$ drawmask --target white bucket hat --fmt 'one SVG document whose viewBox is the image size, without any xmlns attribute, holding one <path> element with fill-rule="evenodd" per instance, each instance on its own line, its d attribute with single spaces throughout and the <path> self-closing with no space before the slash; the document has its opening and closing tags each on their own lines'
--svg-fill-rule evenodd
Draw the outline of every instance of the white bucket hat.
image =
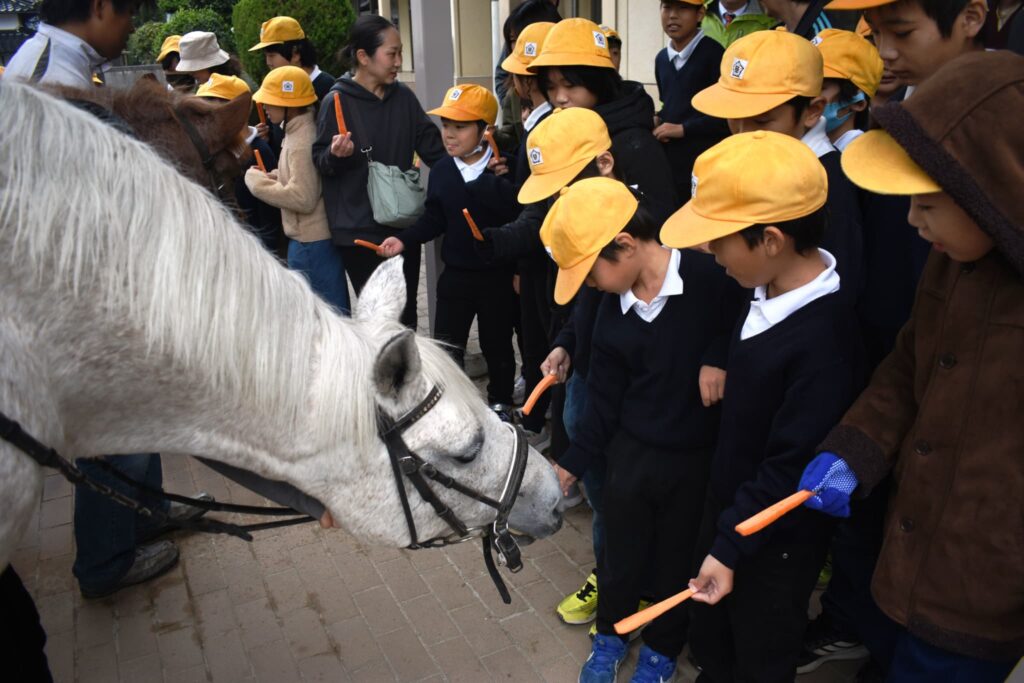
<svg viewBox="0 0 1024 683">
<path fill-rule="evenodd" d="M 195 31 L 185 34 L 181 39 L 179 47 L 180 60 L 177 67 L 177 72 L 193 72 L 210 68 L 228 61 L 230 56 L 219 47 L 215 33 Z"/>
</svg>

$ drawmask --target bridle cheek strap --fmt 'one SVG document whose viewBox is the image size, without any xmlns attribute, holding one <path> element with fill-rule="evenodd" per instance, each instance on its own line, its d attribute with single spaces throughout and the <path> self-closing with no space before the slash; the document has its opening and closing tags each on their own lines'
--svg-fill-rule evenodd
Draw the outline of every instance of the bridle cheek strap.
<svg viewBox="0 0 1024 683">
<path fill-rule="evenodd" d="M 379 432 L 387 450 L 410 536 L 409 549 L 435 548 L 460 543 L 478 536 L 482 537 L 485 565 L 505 604 L 511 604 L 511 597 L 495 566 L 492 549 L 498 552 L 498 562 L 514 573 L 522 568 L 521 552 L 508 526 L 508 518 L 519 492 L 525 472 L 528 456 L 528 442 L 517 427 L 510 425 L 515 443 L 512 460 L 500 498 L 496 500 L 464 485 L 425 461 L 405 444 L 402 434 L 406 429 L 426 415 L 440 400 L 442 393 L 436 385 L 418 405 L 396 421 L 378 407 Z M 437 495 L 427 479 L 496 509 L 495 520 L 487 527 L 469 529 Z M 423 541 L 419 539 L 403 477 L 410 481 L 422 499 L 430 504 L 438 516 L 452 529 L 453 533 Z"/>
</svg>

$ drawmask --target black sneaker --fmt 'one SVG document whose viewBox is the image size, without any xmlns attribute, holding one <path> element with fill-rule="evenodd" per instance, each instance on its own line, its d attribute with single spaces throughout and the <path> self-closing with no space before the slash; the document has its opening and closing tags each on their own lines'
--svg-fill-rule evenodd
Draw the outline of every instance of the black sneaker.
<svg viewBox="0 0 1024 683">
<path fill-rule="evenodd" d="M 830 661 L 840 661 L 857 660 L 867 658 L 870 654 L 861 642 L 837 631 L 831 624 L 826 616 L 822 614 L 809 624 L 804 637 L 803 648 L 797 663 L 796 673 L 800 674 L 814 672 L 824 663 Z"/>
<path fill-rule="evenodd" d="M 513 424 L 515 423 L 515 410 L 511 405 L 498 403 L 489 406 L 492 411 L 497 415 L 502 422 Z"/>
</svg>

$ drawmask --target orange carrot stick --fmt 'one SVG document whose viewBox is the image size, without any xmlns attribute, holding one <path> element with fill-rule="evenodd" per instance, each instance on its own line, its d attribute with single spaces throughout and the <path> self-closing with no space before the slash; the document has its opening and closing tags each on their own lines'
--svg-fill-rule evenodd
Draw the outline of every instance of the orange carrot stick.
<svg viewBox="0 0 1024 683">
<path fill-rule="evenodd" d="M 374 250 L 376 252 L 380 253 L 380 246 L 371 242 L 364 240 L 358 239 L 354 239 L 353 242 L 355 245 Z"/>
<path fill-rule="evenodd" d="M 648 623 L 691 597 L 693 593 L 693 589 L 687 589 L 671 597 L 650 606 L 614 624 L 614 631 L 620 635 L 625 635 Z"/>
<path fill-rule="evenodd" d="M 467 208 L 463 208 L 463 214 L 471 231 L 474 238 L 478 241 L 485 241 L 483 236 L 471 215 Z"/>
<path fill-rule="evenodd" d="M 489 129 L 484 132 L 484 137 L 489 145 L 491 149 L 493 157 L 496 159 L 500 158 L 500 152 L 492 133 Z"/>
<path fill-rule="evenodd" d="M 339 92 L 334 92 L 334 104 L 335 114 L 338 132 L 339 135 L 345 135 L 348 131 L 343 114 Z"/>
<path fill-rule="evenodd" d="M 535 387 L 525 404 L 522 411 L 524 415 L 529 415 L 542 394 L 550 387 L 558 382 L 557 375 L 549 374 L 544 377 Z"/>
<path fill-rule="evenodd" d="M 261 103 L 256 103 L 256 109 L 258 114 L 259 120 L 262 125 L 266 125 L 267 122 L 265 112 Z"/>
<path fill-rule="evenodd" d="M 735 529 L 741 536 L 748 536 L 763 529 L 802 504 L 814 495 L 814 491 L 803 490 L 793 494 L 736 525 Z"/>
<path fill-rule="evenodd" d="M 261 154 L 259 150 L 254 149 L 253 151 L 257 164 L 259 168 L 262 172 L 267 173 L 267 170 L 262 159 Z"/>
</svg>

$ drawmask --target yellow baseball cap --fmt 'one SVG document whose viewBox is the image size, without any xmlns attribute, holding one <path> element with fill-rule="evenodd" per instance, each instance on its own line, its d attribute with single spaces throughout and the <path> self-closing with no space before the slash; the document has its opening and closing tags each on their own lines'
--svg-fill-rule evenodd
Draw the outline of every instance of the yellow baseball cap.
<svg viewBox="0 0 1024 683">
<path fill-rule="evenodd" d="M 823 72 L 824 78 L 836 78 L 850 81 L 870 97 L 875 96 L 884 70 L 884 66 L 877 49 L 872 43 L 856 33 L 838 29 L 825 29 L 811 40 L 821 53 L 824 63 Z"/>
<path fill-rule="evenodd" d="M 539 55 L 529 66 L 530 73 L 535 73 L 538 68 L 550 66 L 593 66 L 614 69 L 609 50 L 606 35 L 596 23 L 582 18 L 570 18 L 558 22 L 549 32 Z"/>
<path fill-rule="evenodd" d="M 554 300 L 560 305 L 565 305 L 573 298 L 588 275 L 600 253 L 630 221 L 638 208 L 638 200 L 625 184 L 609 178 L 599 177 L 584 179 L 562 190 L 561 195 L 548 212 L 540 231 L 540 238 L 559 268 L 554 289 Z"/>
<path fill-rule="evenodd" d="M 179 48 L 181 37 L 180 35 L 170 35 L 163 40 L 160 51 L 155 60 L 156 62 L 160 62 L 170 54 L 173 52 L 180 52 Z"/>
<path fill-rule="evenodd" d="M 692 107 L 710 116 L 726 119 L 740 119 L 759 115 L 785 103 L 796 96 L 817 97 L 821 94 L 823 75 L 823 60 L 820 52 L 807 40 L 795 34 L 783 31 L 757 31 L 741 38 L 732 43 L 723 55 L 718 82 L 698 92 L 692 99 Z"/>
<path fill-rule="evenodd" d="M 853 183 L 871 192 L 892 195 L 915 195 L 941 192 L 942 188 L 917 164 L 890 134 L 883 130 L 872 130 L 860 136 L 850 143 L 841 156 L 841 164 L 844 172 Z"/>
<path fill-rule="evenodd" d="M 859 35 L 865 38 L 867 38 L 871 36 L 873 32 L 864 15 L 861 15 L 854 31 Z"/>
<path fill-rule="evenodd" d="M 208 81 L 199 86 L 196 93 L 197 96 L 232 100 L 243 94 L 250 94 L 251 90 L 246 82 L 240 78 L 236 77 L 213 73 Z"/>
<path fill-rule="evenodd" d="M 248 49 L 251 51 L 257 51 L 272 45 L 281 44 L 287 41 L 300 40 L 305 38 L 305 34 L 298 21 L 290 17 L 284 16 L 279 16 L 268 20 L 261 25 L 260 34 L 260 42 Z"/>
<path fill-rule="evenodd" d="M 898 0 L 834 0 L 825 6 L 825 9 L 836 10 L 859 10 L 872 8 L 896 2 Z"/>
<path fill-rule="evenodd" d="M 551 29 L 556 25 L 552 22 L 536 22 L 528 26 L 520 33 L 512 52 L 500 65 L 506 72 L 523 76 L 534 76 L 527 68 L 541 52 L 546 38 Z"/>
<path fill-rule="evenodd" d="M 481 86 L 473 84 L 456 85 L 447 90 L 442 105 L 426 113 L 457 121 L 475 121 L 482 120 L 491 125 L 495 123 L 498 111 L 498 101 L 491 91 Z"/>
<path fill-rule="evenodd" d="M 317 103 L 317 97 L 308 74 L 301 67 L 291 66 L 283 66 L 274 69 L 265 77 L 260 88 L 253 96 L 253 100 L 259 103 L 285 107 L 302 107 Z"/>
<path fill-rule="evenodd" d="M 691 200 L 669 218 L 659 234 L 664 244 L 678 248 L 697 246 L 734 233 L 756 224 L 769 224 L 792 220 L 811 214 L 825 205 L 828 191 L 827 173 L 814 152 L 797 138 L 764 130 L 730 136 L 698 157 L 695 163 L 691 180 Z"/>
<path fill-rule="evenodd" d="M 599 29 L 605 34 L 606 38 L 611 39 L 613 38 L 622 41 L 620 34 L 613 27 L 603 24 L 599 25 Z M 695 1 L 700 2 L 700 0 Z"/>
<path fill-rule="evenodd" d="M 576 107 L 564 110 L 557 109 L 532 130 L 526 141 L 527 160 L 530 166 L 530 174 L 518 193 L 518 201 L 522 204 L 534 203 L 550 197 L 566 186 L 597 156 L 611 149 L 611 139 L 606 125 L 600 115 L 586 108 Z"/>
</svg>

